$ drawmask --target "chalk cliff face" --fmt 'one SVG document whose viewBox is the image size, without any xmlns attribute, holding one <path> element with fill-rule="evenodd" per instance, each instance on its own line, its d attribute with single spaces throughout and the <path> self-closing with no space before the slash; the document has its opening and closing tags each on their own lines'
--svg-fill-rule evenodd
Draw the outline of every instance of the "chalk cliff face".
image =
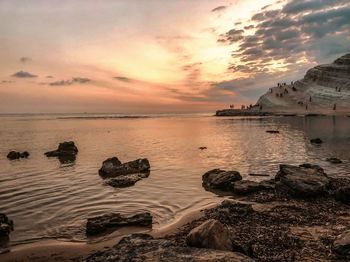
<svg viewBox="0 0 350 262">
<path fill-rule="evenodd" d="M 314 112 L 321 113 L 350 113 L 350 54 L 347 54 L 337 59 L 331 64 L 319 65 L 307 71 L 307 72 L 303 79 L 297 81 L 292 85 L 288 83 L 286 86 L 278 87 L 274 87 L 264 95 L 260 97 L 257 103 L 262 106 L 262 111 L 269 112 L 301 112 L 310 113 Z"/>
</svg>

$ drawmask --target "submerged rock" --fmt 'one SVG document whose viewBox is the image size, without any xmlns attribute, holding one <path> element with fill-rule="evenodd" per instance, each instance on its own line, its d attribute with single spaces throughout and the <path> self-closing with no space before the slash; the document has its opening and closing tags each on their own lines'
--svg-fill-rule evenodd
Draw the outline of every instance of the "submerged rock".
<svg viewBox="0 0 350 262">
<path fill-rule="evenodd" d="M 281 133 L 277 130 L 268 130 L 265 132 L 270 133 Z"/>
<path fill-rule="evenodd" d="M 149 159 L 143 158 L 145 159 L 138 159 L 133 161 L 127 162 L 122 164 L 117 157 L 113 157 L 104 161 L 99 171 L 100 176 L 105 177 L 115 177 L 123 175 L 133 174 L 137 173 L 148 172 L 150 168 L 150 164 L 148 160 Z"/>
<path fill-rule="evenodd" d="M 324 142 L 319 138 L 314 138 L 316 139 L 310 139 L 310 142 L 316 144 L 320 144 Z"/>
<path fill-rule="evenodd" d="M 343 162 L 339 159 L 334 157 L 330 157 L 332 158 L 327 158 L 326 161 L 327 161 L 334 164 L 339 164 Z"/>
<path fill-rule="evenodd" d="M 78 149 L 73 141 L 68 141 L 70 142 L 64 142 L 59 144 L 58 149 L 57 149 L 53 151 L 46 152 L 45 155 L 48 157 L 57 157 L 64 162 L 65 162 L 65 159 L 73 161 L 75 160 L 75 156 L 77 155 L 78 151 Z"/>
<path fill-rule="evenodd" d="M 107 178 L 105 181 L 105 183 L 113 187 L 115 187 L 119 188 L 132 186 L 137 182 L 149 176 L 149 172 L 145 173 L 141 173 L 135 174 L 123 175 L 113 178 Z"/>
<path fill-rule="evenodd" d="M 337 237 L 333 244 L 333 251 L 341 255 L 346 255 L 350 254 L 350 230 L 349 230 L 347 231 L 346 231 Z"/>
<path fill-rule="evenodd" d="M 9 219 L 8 218 L 5 214 L 1 213 L 0 214 L 0 238 L 7 238 L 10 234 L 10 232 L 14 230 L 14 228 L 13 221 Z"/>
<path fill-rule="evenodd" d="M 97 235 L 116 228 L 126 226 L 142 226 L 144 227 L 152 225 L 152 216 L 149 212 L 145 212 L 134 215 L 130 216 L 124 216 L 119 213 L 113 213 L 100 216 L 91 218 L 88 218 L 86 226 L 86 235 Z"/>
<path fill-rule="evenodd" d="M 326 174 L 322 171 L 324 170 L 318 166 L 307 165 L 301 166 L 284 165 L 280 165 L 280 169 L 275 178 L 276 182 L 276 190 L 283 193 L 287 193 L 295 197 L 315 197 L 327 194 L 328 185 L 330 181 Z"/>
<path fill-rule="evenodd" d="M 203 187 L 210 189 L 230 190 L 234 189 L 232 183 L 237 181 L 242 180 L 242 178 L 239 172 L 235 171 L 227 171 L 219 169 L 214 169 L 205 173 L 202 177 Z"/>
<path fill-rule="evenodd" d="M 274 180 L 269 180 L 258 182 L 246 180 L 242 180 L 234 183 L 233 190 L 235 194 L 241 195 L 245 195 L 263 190 L 271 190 L 275 188 L 275 184 Z"/>
<path fill-rule="evenodd" d="M 227 227 L 218 221 L 219 220 L 211 219 L 206 221 L 199 226 L 191 230 L 187 236 L 186 241 L 189 246 L 201 248 L 205 248 L 222 250 L 231 251 L 232 249 L 232 243 L 230 239 L 230 233 Z"/>
<path fill-rule="evenodd" d="M 151 236 L 147 234 L 132 234 L 121 239 L 119 243 L 113 247 L 102 251 L 97 252 L 89 256 L 85 261 L 92 262 L 106 262 L 119 261 L 124 262 L 131 261 L 135 262 L 158 261 L 170 262 L 199 261 L 214 262 L 218 261 L 227 262 L 253 262 L 254 260 L 240 253 L 217 250 L 198 248 L 194 248 L 186 246 L 180 246 L 168 240 L 162 239 L 155 239 Z"/>
<path fill-rule="evenodd" d="M 7 156 L 7 157 L 9 160 L 13 160 L 23 158 L 28 158 L 29 154 L 27 151 L 21 152 L 14 151 L 10 151 Z"/>
</svg>

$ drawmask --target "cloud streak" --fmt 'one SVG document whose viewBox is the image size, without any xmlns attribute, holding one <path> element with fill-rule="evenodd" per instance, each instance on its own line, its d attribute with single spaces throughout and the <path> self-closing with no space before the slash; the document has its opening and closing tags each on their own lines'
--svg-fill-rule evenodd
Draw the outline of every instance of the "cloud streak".
<svg viewBox="0 0 350 262">
<path fill-rule="evenodd" d="M 15 73 L 11 76 L 13 77 L 22 78 L 34 78 L 38 76 L 31 73 L 24 71 L 19 71 Z"/>
</svg>

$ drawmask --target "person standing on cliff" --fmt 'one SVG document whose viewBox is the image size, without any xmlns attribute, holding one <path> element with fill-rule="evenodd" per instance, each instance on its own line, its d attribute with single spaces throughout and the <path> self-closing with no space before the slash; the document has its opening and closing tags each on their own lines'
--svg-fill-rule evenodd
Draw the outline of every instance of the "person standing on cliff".
<svg viewBox="0 0 350 262">
<path fill-rule="evenodd" d="M 310 95 L 309 101 L 312 102 L 312 97 Z"/>
</svg>

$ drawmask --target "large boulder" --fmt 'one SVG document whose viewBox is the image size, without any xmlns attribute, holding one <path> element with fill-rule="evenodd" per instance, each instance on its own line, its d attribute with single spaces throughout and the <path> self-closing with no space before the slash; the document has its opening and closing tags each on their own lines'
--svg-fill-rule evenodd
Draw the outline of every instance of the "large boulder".
<svg viewBox="0 0 350 262">
<path fill-rule="evenodd" d="M 326 195 L 330 181 L 326 174 L 324 173 L 323 169 L 315 165 L 305 164 L 300 166 L 284 165 L 280 165 L 280 169 L 277 174 L 275 178 L 276 182 L 276 190 L 283 193 L 287 193 L 294 197 L 316 197 L 322 195 Z"/>
<path fill-rule="evenodd" d="M 254 260 L 240 253 L 235 252 L 198 248 L 194 248 L 186 246 L 180 246 L 168 240 L 162 239 L 156 239 L 147 234 L 132 234 L 121 239 L 119 243 L 111 248 L 106 249 L 102 251 L 99 251 L 89 256 L 86 260 L 88 262 L 110 262 L 114 261 L 127 262 L 131 261 L 136 262 L 151 262 L 155 261 L 164 262 L 181 262 L 198 261 L 215 262 L 219 261 L 224 262 L 253 262 Z"/>
<path fill-rule="evenodd" d="M 128 226 L 140 226 L 144 227 L 152 225 L 152 216 L 149 212 L 140 213 L 135 215 L 129 216 L 124 216 L 118 213 L 113 213 L 91 218 L 88 218 L 86 226 L 86 235 L 95 235 L 99 234 L 115 229 L 119 227 Z"/>
<path fill-rule="evenodd" d="M 7 157 L 9 160 L 13 160 L 23 158 L 28 158 L 29 154 L 27 151 L 21 152 L 14 151 L 10 151 L 7 156 Z"/>
<path fill-rule="evenodd" d="M 78 149 L 73 141 L 68 141 L 70 142 L 64 142 L 59 144 L 58 149 L 44 153 L 48 157 L 58 157 L 60 161 L 60 162 L 64 163 L 67 162 L 71 162 L 75 161 L 77 153 L 78 153 Z"/>
<path fill-rule="evenodd" d="M 333 244 L 333 251 L 341 255 L 346 255 L 350 254 L 350 230 L 347 230 L 336 238 Z"/>
<path fill-rule="evenodd" d="M 9 236 L 10 232 L 14 230 L 14 228 L 13 221 L 9 219 L 8 218 L 5 214 L 1 213 L 0 214 L 0 238 L 7 238 Z"/>
<path fill-rule="evenodd" d="M 217 189 L 227 191 L 231 191 L 233 188 L 233 183 L 237 181 L 242 180 L 242 178 L 239 172 L 235 171 L 227 171 L 219 169 L 214 169 L 205 173 L 202 177 L 203 187 L 209 189 Z"/>
<path fill-rule="evenodd" d="M 227 227 L 217 220 L 211 219 L 206 221 L 199 226 L 191 230 L 187 236 L 186 241 L 189 246 L 201 248 L 205 248 L 222 250 L 231 251 L 232 249 L 232 244 L 229 231 Z"/>
<path fill-rule="evenodd" d="M 101 176 L 105 178 L 108 177 L 115 177 L 119 176 L 124 175 L 139 173 L 149 172 L 150 166 L 149 160 L 145 158 L 143 159 L 138 159 L 133 161 L 127 162 L 122 164 L 117 157 L 113 157 L 104 161 L 101 168 L 99 170 L 100 177 Z"/>
</svg>

